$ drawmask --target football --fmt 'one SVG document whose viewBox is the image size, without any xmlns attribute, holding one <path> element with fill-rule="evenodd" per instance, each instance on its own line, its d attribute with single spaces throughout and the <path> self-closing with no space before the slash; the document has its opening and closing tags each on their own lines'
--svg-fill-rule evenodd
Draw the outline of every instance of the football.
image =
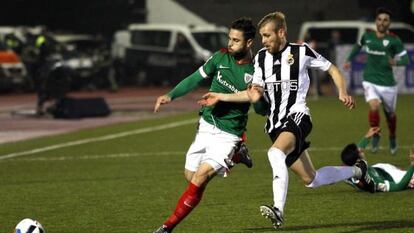
<svg viewBox="0 0 414 233">
<path fill-rule="evenodd" d="M 38 221 L 27 218 L 21 221 L 16 225 L 14 233 L 45 233 L 45 231 L 43 227 Z"/>
</svg>

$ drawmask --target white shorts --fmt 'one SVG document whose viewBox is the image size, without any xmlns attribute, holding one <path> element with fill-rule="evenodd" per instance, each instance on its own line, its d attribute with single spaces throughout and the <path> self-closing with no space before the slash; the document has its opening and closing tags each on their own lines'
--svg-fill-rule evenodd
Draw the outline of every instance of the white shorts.
<svg viewBox="0 0 414 233">
<path fill-rule="evenodd" d="M 370 100 L 377 99 L 382 103 L 385 111 L 391 113 L 395 112 L 396 108 L 397 95 L 398 91 L 397 86 L 382 86 L 374 84 L 369 82 L 363 81 L 362 83 L 364 90 L 365 98 L 366 102 L 369 102 Z"/>
<path fill-rule="evenodd" d="M 389 174 L 393 179 L 396 183 L 400 182 L 407 171 L 402 170 L 391 164 L 382 163 L 378 163 L 373 165 L 372 166 L 372 167 L 379 168 L 383 170 Z"/>
<path fill-rule="evenodd" d="M 214 168 L 217 174 L 224 177 L 227 176 L 229 169 L 226 164 L 225 159 L 231 159 L 233 155 L 238 142 L 242 141 L 238 136 L 225 132 L 212 125 L 208 123 L 202 118 L 200 118 L 199 123 L 199 127 L 194 140 L 189 149 L 186 156 L 185 169 L 193 172 L 197 171 L 197 170 L 202 163 L 207 163 Z"/>
</svg>

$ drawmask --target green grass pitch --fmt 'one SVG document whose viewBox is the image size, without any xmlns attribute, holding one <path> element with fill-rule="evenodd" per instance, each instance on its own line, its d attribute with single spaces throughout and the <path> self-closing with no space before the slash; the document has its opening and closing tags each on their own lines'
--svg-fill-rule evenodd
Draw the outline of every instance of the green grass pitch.
<svg viewBox="0 0 414 233">
<path fill-rule="evenodd" d="M 176 202 L 186 186 L 183 175 L 184 155 L 194 136 L 196 124 L 184 121 L 197 118 L 197 113 L 193 112 L 172 117 L 149 120 L 111 126 L 22 142 L 0 145 L 0 158 L 13 153 L 15 157 L 0 160 L 0 233 L 13 232 L 13 228 L 21 219 L 29 217 L 40 221 L 48 233 L 105 233 L 120 232 L 150 233 L 162 224 L 175 208 Z M 290 172 L 289 189 L 285 212 L 285 223 L 281 232 L 412 232 L 414 228 L 414 190 L 392 193 L 371 194 L 357 191 L 342 183 L 313 190 L 306 188 L 294 174 Z M 269 139 L 263 132 L 264 118 L 251 113 L 248 127 L 248 145 L 254 160 L 254 168 L 248 169 L 242 165 L 236 166 L 228 178 L 214 178 L 210 184 L 200 205 L 173 231 L 179 233 L 235 233 L 274 232 L 270 223 L 259 214 L 259 204 L 272 204 L 271 170 L 267 160 L 266 150 L 270 145 Z M 367 129 L 367 106 L 359 96 L 357 109 L 351 111 L 344 108 L 336 98 L 322 98 L 316 101 L 309 100 L 314 127 L 310 137 L 311 143 L 310 154 L 316 168 L 326 165 L 340 165 L 339 157 L 340 149 L 346 144 L 360 139 Z M 409 164 L 408 151 L 414 144 L 414 96 L 401 95 L 398 101 L 398 142 L 400 147 L 396 156 L 391 156 L 388 152 L 387 130 L 383 114 L 381 124 L 383 131 L 382 148 L 378 154 L 365 153 L 370 163 L 387 162 L 406 168 Z M 179 126 L 173 127 L 173 122 L 184 122 Z M 113 138 L 103 138 L 107 135 L 117 135 Z M 166 129 L 152 128 L 165 125 Z M 122 136 L 123 132 L 136 132 Z"/>
</svg>

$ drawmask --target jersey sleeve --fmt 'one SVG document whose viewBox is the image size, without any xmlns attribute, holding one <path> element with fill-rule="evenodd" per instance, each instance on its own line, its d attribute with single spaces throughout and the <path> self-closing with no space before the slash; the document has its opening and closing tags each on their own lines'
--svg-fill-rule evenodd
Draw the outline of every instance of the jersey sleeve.
<svg viewBox="0 0 414 233">
<path fill-rule="evenodd" d="M 197 88 L 201 83 L 203 79 L 199 72 L 195 71 L 197 72 L 195 72 L 184 79 L 171 90 L 167 95 L 170 96 L 172 100 L 173 100 L 179 97 L 183 96 Z"/>
<path fill-rule="evenodd" d="M 199 72 L 202 77 L 206 79 L 207 78 L 213 77 L 217 69 L 216 65 L 217 63 L 217 61 L 221 55 L 220 56 L 220 52 L 216 52 L 199 68 Z"/>
<path fill-rule="evenodd" d="M 395 44 L 395 58 L 397 61 L 397 65 L 401 66 L 403 65 L 407 65 L 409 62 L 409 60 L 407 52 L 404 47 L 402 41 L 397 37 Z"/>
<path fill-rule="evenodd" d="M 365 33 L 367 32 L 365 32 L 360 39 L 357 44 L 360 48 L 361 47 L 365 45 L 365 38 L 367 34 Z"/>
<path fill-rule="evenodd" d="M 347 62 L 351 62 L 354 57 L 358 54 L 365 42 L 365 37 L 366 33 L 364 33 L 359 41 L 353 46 L 351 51 L 348 55 L 346 59 Z"/>
<path fill-rule="evenodd" d="M 308 58 L 308 66 L 311 68 L 315 68 L 319 69 L 323 71 L 327 71 L 330 67 L 331 66 L 331 62 L 329 61 L 321 55 L 311 48 L 306 44 L 304 44 L 305 48 L 305 53 Z"/>
<path fill-rule="evenodd" d="M 257 85 L 261 87 L 264 87 L 265 85 L 263 77 L 263 71 L 261 67 L 259 65 L 259 55 L 261 51 L 258 53 L 257 53 L 255 57 L 253 62 L 254 64 L 254 70 L 252 83 L 253 85 Z"/>
</svg>

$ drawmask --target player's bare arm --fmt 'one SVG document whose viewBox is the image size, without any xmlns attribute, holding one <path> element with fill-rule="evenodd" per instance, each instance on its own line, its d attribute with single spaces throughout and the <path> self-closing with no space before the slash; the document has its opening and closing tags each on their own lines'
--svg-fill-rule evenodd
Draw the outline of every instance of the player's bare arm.
<svg viewBox="0 0 414 233">
<path fill-rule="evenodd" d="M 197 103 L 203 106 L 212 106 L 216 104 L 220 101 L 227 102 L 249 102 L 249 98 L 247 92 L 248 91 L 243 91 L 236 93 L 232 94 L 228 94 L 211 92 L 204 94 L 202 97 Z"/>
<path fill-rule="evenodd" d="M 163 96 L 159 96 L 156 101 L 154 109 L 154 113 L 157 113 L 159 110 L 161 105 L 165 104 L 169 104 L 167 103 L 171 102 L 171 97 L 167 95 L 161 95 Z"/>
<path fill-rule="evenodd" d="M 365 138 L 369 139 L 373 137 L 375 134 L 379 134 L 381 130 L 380 127 L 370 127 L 366 134 L 365 133 Z"/>
<path fill-rule="evenodd" d="M 332 64 L 328 70 L 328 72 L 331 76 L 334 82 L 339 94 L 339 99 L 347 108 L 352 109 L 355 107 L 355 101 L 352 96 L 351 96 L 347 94 L 346 85 L 345 79 L 336 66 Z"/>
</svg>

